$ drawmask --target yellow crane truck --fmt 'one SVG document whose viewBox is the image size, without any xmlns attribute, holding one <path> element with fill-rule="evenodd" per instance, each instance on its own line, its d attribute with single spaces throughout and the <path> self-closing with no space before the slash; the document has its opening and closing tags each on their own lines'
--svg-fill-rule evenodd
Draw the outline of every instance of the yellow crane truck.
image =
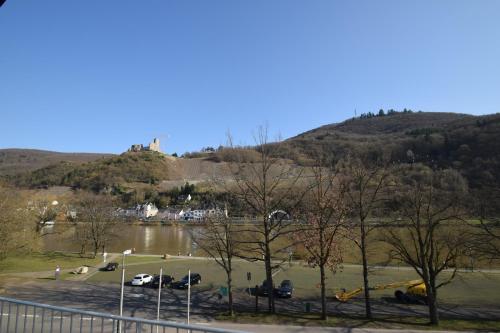
<svg viewBox="0 0 500 333">
<path fill-rule="evenodd" d="M 427 303 L 427 297 L 426 288 L 423 280 L 412 280 L 408 281 L 397 282 L 381 285 L 376 285 L 368 289 L 373 290 L 378 290 L 393 289 L 397 288 L 406 287 L 406 293 L 400 290 L 396 290 L 394 294 L 397 300 L 406 303 Z M 361 293 L 365 289 L 361 287 L 350 291 L 343 290 L 335 295 L 336 299 L 342 302 L 346 302 L 353 297 Z"/>
</svg>

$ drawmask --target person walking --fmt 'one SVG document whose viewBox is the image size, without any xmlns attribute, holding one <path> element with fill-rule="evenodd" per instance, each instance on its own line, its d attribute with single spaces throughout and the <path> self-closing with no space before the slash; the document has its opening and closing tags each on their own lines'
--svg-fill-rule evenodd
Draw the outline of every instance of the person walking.
<svg viewBox="0 0 500 333">
<path fill-rule="evenodd" d="M 60 267 L 61 266 L 57 265 L 55 271 L 55 280 L 59 280 L 60 274 Z"/>
</svg>

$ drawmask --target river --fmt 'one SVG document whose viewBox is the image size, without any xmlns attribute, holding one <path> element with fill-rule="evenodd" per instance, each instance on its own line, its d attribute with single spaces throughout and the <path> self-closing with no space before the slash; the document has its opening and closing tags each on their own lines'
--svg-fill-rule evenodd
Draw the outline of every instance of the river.
<svg viewBox="0 0 500 333">
<path fill-rule="evenodd" d="M 124 225 L 118 228 L 113 239 L 106 250 L 108 252 L 121 252 L 126 249 L 130 249 L 135 248 L 136 253 L 147 254 L 166 254 L 176 255 L 179 253 L 183 255 L 196 252 L 196 244 L 193 244 L 190 232 L 195 232 L 198 227 L 194 226 L 156 225 L 147 226 L 141 225 Z M 42 248 L 46 251 L 68 251 L 75 252 L 80 250 L 80 244 L 75 239 L 75 228 L 72 227 L 62 230 L 56 226 L 52 229 L 46 228 L 45 232 L 51 233 L 42 237 Z M 87 251 L 92 250 L 88 247 Z"/>
</svg>

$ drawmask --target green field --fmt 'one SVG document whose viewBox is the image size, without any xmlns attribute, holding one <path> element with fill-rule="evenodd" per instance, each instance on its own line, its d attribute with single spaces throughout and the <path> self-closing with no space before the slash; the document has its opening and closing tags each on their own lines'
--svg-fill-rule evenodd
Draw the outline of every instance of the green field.
<svg viewBox="0 0 500 333">
<path fill-rule="evenodd" d="M 158 274 L 161 266 L 165 273 L 172 275 L 178 280 L 187 274 L 188 270 L 202 274 L 203 279 L 201 287 L 210 288 L 217 288 L 225 284 L 226 277 L 224 271 L 211 259 L 193 259 L 171 258 L 164 260 L 159 256 L 126 256 L 126 279 L 130 280 L 138 273 Z M 451 283 L 442 288 L 439 292 L 440 301 L 449 304 L 458 304 L 498 306 L 500 302 L 500 293 L 497 292 L 500 285 L 500 273 L 475 273 L 460 273 Z M 57 252 L 35 253 L 25 256 L 10 257 L 0 262 L 0 273 L 38 272 L 51 271 L 58 265 L 63 269 L 72 269 L 82 265 L 97 266 L 102 264 L 102 258 L 82 258 L 76 254 L 65 254 Z M 273 276 L 277 285 L 284 279 L 291 279 L 294 283 L 296 297 L 318 297 L 320 293 L 319 284 L 319 270 L 305 266 L 300 262 L 293 262 L 291 266 L 287 265 Z M 249 286 L 253 287 L 257 284 L 261 284 L 265 277 L 263 263 L 252 263 L 241 260 L 234 262 L 233 283 L 237 290 L 243 290 Z M 335 274 L 329 273 L 327 283 L 328 295 L 331 297 L 342 288 L 349 290 L 357 288 L 362 285 L 361 267 L 347 265 Z M 419 278 L 413 270 L 406 268 L 385 268 L 372 270 L 370 280 L 371 285 L 410 280 Z M 120 283 L 121 269 L 114 272 L 98 272 L 89 278 L 88 282 L 105 282 Z M 372 291 L 374 297 L 393 296 L 394 290 Z M 252 272 L 252 279 L 249 283 L 246 278 L 246 272 Z M 121 255 L 113 259 L 121 264 Z M 442 278 L 446 278 L 449 273 L 444 273 Z"/>
<path fill-rule="evenodd" d="M 500 295 L 497 291 L 500 284 L 500 274 L 488 273 L 460 273 L 452 283 L 440 289 L 440 301 L 450 304 L 464 304 L 481 306 L 485 305 L 498 306 L 500 302 Z M 139 260 L 150 261 L 159 257 L 136 257 L 133 262 L 127 258 L 126 277 L 127 282 L 139 273 L 158 274 L 161 266 L 165 273 L 174 276 L 176 280 L 185 276 L 190 268 L 192 272 L 201 273 L 203 281 L 201 287 L 210 288 L 217 288 L 225 284 L 225 272 L 212 260 L 188 259 L 169 259 L 152 263 L 141 264 Z M 318 297 L 320 293 L 318 286 L 319 280 L 319 270 L 303 266 L 297 262 L 290 267 L 285 267 L 275 275 L 276 284 L 285 279 L 291 279 L 294 283 L 296 297 Z M 333 296 L 340 288 L 353 289 L 362 285 L 361 267 L 347 266 L 335 274 L 329 274 L 327 284 L 329 296 Z M 233 282 L 236 288 L 242 290 L 249 286 L 246 276 L 246 272 L 252 272 L 251 286 L 260 285 L 265 277 L 263 263 L 251 263 L 244 261 L 237 261 L 234 265 Z M 409 280 L 419 278 L 412 270 L 404 269 L 380 269 L 372 272 L 370 279 L 372 285 Z M 93 282 L 110 282 L 119 283 L 121 271 L 111 272 L 99 272 L 91 277 L 88 281 Z M 393 296 L 394 290 L 390 290 L 372 292 L 374 297 Z"/>
<path fill-rule="evenodd" d="M 63 269 L 72 269 L 83 265 L 92 266 L 99 265 L 103 260 L 98 256 L 94 259 L 86 257 L 82 258 L 78 254 L 55 252 L 46 252 L 44 253 L 34 253 L 23 255 L 10 256 L 0 262 L 0 273 L 38 272 L 55 270 L 56 266 L 58 265 Z"/>
</svg>

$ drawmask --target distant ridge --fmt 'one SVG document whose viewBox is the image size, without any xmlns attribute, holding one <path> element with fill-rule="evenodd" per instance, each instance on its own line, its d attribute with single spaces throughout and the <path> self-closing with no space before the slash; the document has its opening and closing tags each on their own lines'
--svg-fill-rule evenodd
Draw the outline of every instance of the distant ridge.
<svg viewBox="0 0 500 333">
<path fill-rule="evenodd" d="M 407 111 L 381 115 L 370 114 L 361 118 L 353 118 L 340 123 L 326 125 L 303 133 L 279 143 L 282 149 L 276 150 L 276 156 L 303 166 L 308 166 L 319 158 L 328 165 L 349 156 L 363 158 L 368 165 L 384 160 L 395 164 L 420 163 L 437 168 L 451 168 L 457 170 L 467 179 L 470 189 L 479 195 L 488 196 L 491 188 L 500 188 L 500 114 L 480 116 L 437 112 L 413 112 Z M 224 148 L 211 151 L 186 154 L 180 159 L 152 151 L 129 152 L 120 155 L 76 153 L 59 153 L 35 150 L 17 149 L 0 149 L 0 176 L 9 183 L 25 188 L 32 188 L 52 186 L 66 186 L 98 192 L 127 193 L 133 188 L 161 191 L 168 186 L 185 182 L 199 182 L 228 177 L 227 165 L 237 161 L 234 155 L 236 151 L 248 162 L 256 161 L 258 154 L 253 147 L 240 147 L 235 150 Z"/>
<path fill-rule="evenodd" d="M 401 133 L 420 128 L 442 127 L 444 125 L 448 125 L 465 118 L 475 118 L 476 116 L 465 114 L 438 112 L 410 112 L 406 113 L 397 113 L 392 115 L 376 116 L 369 118 L 352 118 L 342 122 L 322 126 L 303 133 L 289 139 L 304 138 L 313 135 L 319 135 L 324 133 L 339 132 L 348 134 L 375 135 L 382 134 Z"/>
<path fill-rule="evenodd" d="M 80 164 L 114 156 L 113 154 L 85 153 L 65 153 L 41 150 L 33 149 L 27 149 L 9 148 L 7 149 L 0 149 L 0 175 L 13 175 L 38 169 L 54 164 L 62 162 L 67 162 L 76 164 Z"/>
</svg>

